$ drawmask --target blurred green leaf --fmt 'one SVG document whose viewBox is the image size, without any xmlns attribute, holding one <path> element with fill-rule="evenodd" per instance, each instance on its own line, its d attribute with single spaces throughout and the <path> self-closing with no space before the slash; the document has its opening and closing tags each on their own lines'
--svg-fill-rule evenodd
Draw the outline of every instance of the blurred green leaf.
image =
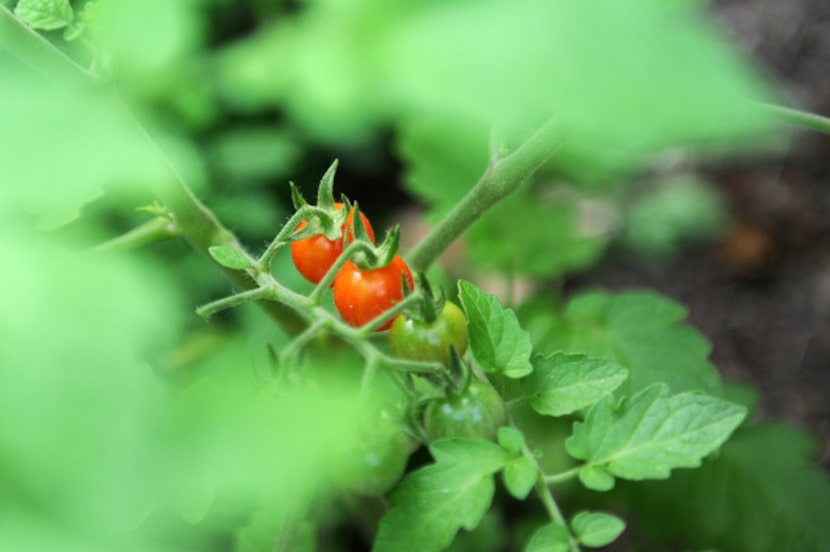
<svg viewBox="0 0 830 552">
<path fill-rule="evenodd" d="M 168 2 L 164 0 L 121 0 L 98 2 L 89 23 L 96 46 L 108 58 L 108 66 L 126 94 L 133 97 L 161 97 L 176 91 L 175 86 L 184 72 L 190 70 L 187 65 L 194 62 L 202 31 L 201 12 L 197 9 L 199 2 Z M 192 56 L 190 60 L 185 60 L 187 55 Z"/>
<path fill-rule="evenodd" d="M 255 182 L 289 174 L 296 164 L 302 152 L 298 138 L 292 136 L 286 131 L 267 126 L 260 127 L 236 127 L 219 135 L 208 147 L 208 155 L 223 180 L 230 179 L 234 182 L 242 183 Z"/>
<path fill-rule="evenodd" d="M 625 528 L 625 522 L 613 515 L 601 512 L 591 512 L 583 511 L 575 515 L 571 523 L 572 528 L 580 543 L 588 547 L 602 547 L 611 543 L 616 540 Z"/>
<path fill-rule="evenodd" d="M 542 302 L 529 305 L 522 313 L 522 323 L 532 329 L 535 347 L 542 354 L 557 352 L 584 354 L 596 358 L 604 358 L 615 362 L 628 370 L 630 376 L 616 391 L 616 395 L 632 394 L 657 382 L 669 384 L 673 392 L 698 389 L 717 395 L 723 391 L 718 373 L 708 360 L 711 347 L 706 339 L 690 327 L 681 324 L 688 313 L 683 306 L 657 294 L 649 292 L 627 292 L 615 294 L 599 291 L 592 291 L 576 295 L 560 312 Z"/>
<path fill-rule="evenodd" d="M 582 269 L 595 262 L 604 250 L 606 241 L 606 222 L 601 222 L 595 227 L 584 219 L 576 197 L 561 196 L 553 199 L 542 197 L 523 189 L 498 204 L 473 225 L 468 233 L 470 253 L 474 260 L 486 266 L 493 267 L 508 274 L 516 273 L 534 277 L 554 277 L 566 272 Z"/>
<path fill-rule="evenodd" d="M 710 185 L 692 176 L 685 175 L 654 183 L 653 191 L 639 200 L 628 213 L 623 240 L 632 248 L 643 255 L 664 259 L 671 258 L 684 245 L 716 236 L 723 229 L 727 216 L 726 207 L 723 200 Z"/>
<path fill-rule="evenodd" d="M 608 491 L 614 488 L 616 481 L 614 477 L 605 467 L 596 465 L 586 465 L 579 470 L 578 476 L 580 481 L 586 488 L 597 491 Z"/>
<path fill-rule="evenodd" d="M 460 281 L 458 285 L 460 299 L 468 318 L 468 325 L 470 332 L 470 346 L 476 359 L 485 371 L 502 373 L 511 378 L 518 378 L 526 375 L 532 371 L 530 356 L 532 349 L 529 337 L 519 324 L 514 312 L 503 307 L 495 296 L 488 294 L 466 281 Z"/>
<path fill-rule="evenodd" d="M 539 472 L 533 461 L 523 455 L 510 461 L 505 465 L 503 473 L 503 478 L 505 486 L 510 494 L 517 499 L 524 500 L 530 493 L 539 476 Z"/>
<path fill-rule="evenodd" d="M 74 16 L 69 0 L 19 0 L 14 10 L 14 14 L 27 24 L 36 29 L 49 30 L 59 29 L 71 24 Z"/>
<path fill-rule="evenodd" d="M 553 416 L 560 416 L 571 413 L 595 403 L 605 395 L 614 391 L 627 378 L 627 371 L 616 363 L 601 359 L 593 359 L 583 355 L 568 355 L 557 353 L 547 357 L 537 354 L 533 359 L 534 371 L 522 380 L 523 388 L 533 396 L 532 405 L 538 413 Z"/>
<path fill-rule="evenodd" d="M 212 246 L 208 248 L 211 257 L 222 265 L 235 270 L 242 270 L 251 267 L 251 262 L 240 250 L 227 246 Z"/>
<path fill-rule="evenodd" d="M 484 440 L 451 439 L 435 442 L 429 446 L 436 462 L 408 474 L 388 497 L 394 506 L 381 520 L 380 528 L 372 550 L 376 552 L 398 551 L 409 552 L 414 542 L 422 552 L 437 552 L 447 547 L 452 541 L 457 531 L 462 528 L 470 531 L 477 527 L 490 505 L 495 491 L 493 475 L 503 467 L 507 459 L 507 453 L 497 445 Z"/>
<path fill-rule="evenodd" d="M 570 536 L 567 527 L 561 524 L 553 522 L 541 527 L 534 533 L 524 552 L 567 552 L 571 549 L 570 544 Z"/>
<path fill-rule="evenodd" d="M 402 124 L 398 140 L 398 149 L 407 163 L 405 184 L 408 189 L 429 204 L 429 216 L 437 220 L 455 206 L 483 174 L 488 163 L 487 146 L 488 129 L 458 124 L 450 119 L 442 117 L 425 117 Z"/>
<path fill-rule="evenodd" d="M 506 426 L 499 429 L 498 434 L 498 443 L 508 452 L 512 454 L 519 454 L 524 446 L 525 442 L 523 434 L 516 428 L 510 426 Z"/>
<path fill-rule="evenodd" d="M 575 458 L 585 460 L 588 464 L 605 466 L 614 476 L 636 480 L 669 477 L 671 469 L 698 467 L 703 457 L 717 449 L 745 418 L 746 410 L 742 407 L 699 392 L 689 392 L 670 396 L 666 385 L 656 384 L 617 404 L 612 396 L 606 396 L 589 410 L 584 421 L 575 423 L 573 435 L 565 442 L 567 451 Z"/>
<path fill-rule="evenodd" d="M 672 145 L 692 144 L 731 146 L 736 138 L 751 138 L 770 130 L 763 114 L 747 102 L 768 96 L 763 83 L 702 20 L 695 11 L 644 0 L 609 5 L 598 0 L 575 2 L 549 0 L 422 2 L 391 1 L 380 10 L 369 0 L 315 3 L 299 17 L 288 19 L 234 45 L 220 59 L 220 78 L 228 98 L 247 106 L 283 104 L 308 128 L 329 138 L 341 138 L 365 132 L 384 119 L 407 120 L 426 114 L 441 114 L 460 124 L 488 125 L 495 121 L 523 133 L 555 115 L 576 139 L 634 156 Z M 602 150 L 594 149 L 593 157 L 601 157 Z"/>
<path fill-rule="evenodd" d="M 740 428 L 724 445 L 717 456 L 709 459 L 697 470 L 676 472 L 668 481 L 643 482 L 636 485 L 625 486 L 623 495 L 630 506 L 637 525 L 643 532 L 643 538 L 660 548 L 682 536 L 692 547 L 717 549 L 726 552 L 769 552 L 783 550 L 818 552 L 825 549 L 830 539 L 830 526 L 825 522 L 830 508 L 830 482 L 826 472 L 814 463 L 819 451 L 818 445 L 812 437 L 797 429 L 781 425 L 763 424 Z"/>
</svg>

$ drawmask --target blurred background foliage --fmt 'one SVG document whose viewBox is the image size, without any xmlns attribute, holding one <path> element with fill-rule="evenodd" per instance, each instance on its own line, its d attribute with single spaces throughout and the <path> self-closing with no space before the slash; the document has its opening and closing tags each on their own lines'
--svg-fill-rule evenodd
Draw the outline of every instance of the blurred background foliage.
<svg viewBox="0 0 830 552">
<path fill-rule="evenodd" d="M 451 209 L 484 171 L 492 152 L 510 151 L 548 120 L 555 120 L 566 138 L 558 153 L 530 184 L 482 218 L 466 236 L 463 261 L 450 266 L 452 273 L 482 270 L 549 283 L 599 263 L 611 246 L 629 248 L 647 262 L 660 262 L 725 228 L 729 214 L 721 195 L 703 178 L 684 171 L 689 161 L 718 160 L 740 153 L 779 151 L 781 134 L 752 102 L 774 100 L 774 88 L 709 25 L 697 2 L 642 0 L 619 2 L 544 0 L 370 1 L 101 0 L 72 2 L 73 18 L 35 34 L 11 15 L 17 1 L 2 0 L 0 12 L 0 226 L 4 269 L 0 278 L 0 548 L 7 550 L 228 550 L 265 550 L 289 504 L 317 501 L 337 460 L 326 453 L 352 438 L 361 412 L 354 384 L 362 368 L 360 360 L 336 348 L 307 360 L 317 385 L 295 382 L 289 393 L 276 391 L 268 346 L 278 350 L 290 338 L 253 307 L 245 307 L 206 323 L 192 315 L 195 306 L 230 292 L 230 286 L 211 265 L 178 240 L 123 255 L 89 253 L 89 248 L 146 221 L 157 191 L 181 177 L 255 252 L 264 246 L 290 214 L 288 179 L 294 179 L 310 198 L 318 178 L 333 157 L 342 159 L 338 187 L 385 225 L 401 205 L 419 205 L 419 216 L 433 222 Z M 274 264 L 275 276 L 299 290 L 307 289 L 284 254 Z M 550 332 L 568 325 L 570 313 L 540 315 L 527 320 Z M 482 530 L 496 531 L 502 519 L 491 515 Z M 62 4 L 57 0 L 42 1 L 45 10 Z"/>
</svg>

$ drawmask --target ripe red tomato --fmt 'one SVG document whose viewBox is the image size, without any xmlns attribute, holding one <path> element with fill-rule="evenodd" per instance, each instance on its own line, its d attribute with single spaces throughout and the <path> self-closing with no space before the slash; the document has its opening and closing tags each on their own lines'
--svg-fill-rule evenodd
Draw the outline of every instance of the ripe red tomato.
<svg viewBox="0 0 830 552">
<path fill-rule="evenodd" d="M 298 271 L 308 280 L 313 283 L 319 283 L 343 251 L 342 240 L 331 240 L 324 235 L 320 234 L 292 242 L 291 251 L 293 261 Z M 341 229 L 343 233 L 347 227 L 349 231 L 348 242 L 352 243 L 354 239 L 352 224 L 354 213 L 353 208 Z M 361 211 L 360 216 L 370 239 L 374 244 L 374 233 L 370 222 Z M 301 221 L 297 228 L 298 231 L 307 225 L 307 221 Z M 337 210 L 341 210 L 344 204 L 338 201 L 335 205 Z"/>
<path fill-rule="evenodd" d="M 410 290 L 414 289 L 413 277 L 407 264 L 400 256 L 396 255 L 387 266 L 365 271 L 360 270 L 353 262 L 349 261 L 342 267 L 335 279 L 333 286 L 335 306 L 345 321 L 355 327 L 361 327 L 384 312 L 403 299 L 402 274 Z M 392 323 L 391 319 L 376 330 L 381 331 L 389 328 Z"/>
</svg>

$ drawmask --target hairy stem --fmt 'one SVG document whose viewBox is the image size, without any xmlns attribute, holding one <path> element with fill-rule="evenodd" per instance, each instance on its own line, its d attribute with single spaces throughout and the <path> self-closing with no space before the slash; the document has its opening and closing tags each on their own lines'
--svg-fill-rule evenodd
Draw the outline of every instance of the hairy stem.
<svg viewBox="0 0 830 552">
<path fill-rule="evenodd" d="M 563 136 L 555 120 L 551 120 L 540 129 L 517 149 L 508 156 L 493 162 L 486 172 L 461 201 L 451 211 L 407 256 L 412 269 L 416 271 L 426 271 L 447 247 L 460 236 L 489 209 L 505 198 L 519 189 L 524 181 L 546 162 L 552 156 L 563 141 Z"/>
</svg>

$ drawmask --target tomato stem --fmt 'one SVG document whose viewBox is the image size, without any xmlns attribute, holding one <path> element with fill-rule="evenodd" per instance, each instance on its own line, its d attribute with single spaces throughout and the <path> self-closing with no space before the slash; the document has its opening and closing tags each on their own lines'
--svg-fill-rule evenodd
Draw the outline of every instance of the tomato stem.
<svg viewBox="0 0 830 552">
<path fill-rule="evenodd" d="M 450 212 L 410 253 L 407 257 L 411 268 L 416 271 L 426 271 L 437 259 L 446 248 L 459 237 L 490 208 L 519 189 L 524 181 L 552 157 L 564 140 L 561 130 L 555 120 L 550 120 L 517 149 L 506 157 L 493 161 L 484 174 L 468 193 Z"/>
<path fill-rule="evenodd" d="M 174 221 L 168 217 L 160 216 L 147 221 L 123 234 L 98 245 L 89 250 L 92 252 L 99 253 L 127 250 L 147 244 L 179 236 L 180 232 Z"/>
<path fill-rule="evenodd" d="M 578 466 L 576 467 L 557 474 L 547 475 L 543 477 L 545 484 L 550 485 L 565 482 L 574 479 L 578 474 L 582 466 Z"/>
</svg>

